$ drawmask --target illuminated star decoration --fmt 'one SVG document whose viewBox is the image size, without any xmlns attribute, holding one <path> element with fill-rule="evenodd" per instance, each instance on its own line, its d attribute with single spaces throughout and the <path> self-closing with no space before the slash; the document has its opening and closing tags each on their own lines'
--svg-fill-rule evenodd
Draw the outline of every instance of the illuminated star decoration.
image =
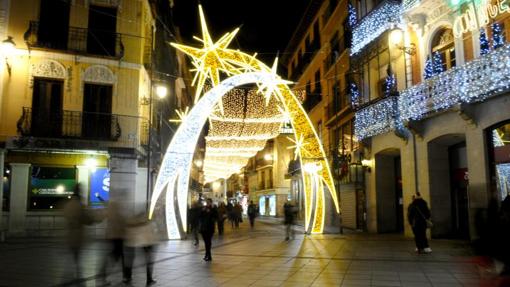
<svg viewBox="0 0 510 287">
<path fill-rule="evenodd" d="M 177 113 L 178 119 L 171 119 L 168 121 L 173 122 L 183 122 L 185 120 L 189 113 L 189 107 L 186 107 L 184 111 L 181 111 L 176 109 L 175 112 Z"/>
<path fill-rule="evenodd" d="M 269 103 L 272 95 L 275 94 L 280 98 L 281 98 L 281 91 L 279 85 L 283 85 L 292 84 L 292 82 L 291 81 L 283 80 L 277 73 L 278 57 L 276 57 L 272 67 L 270 71 L 271 75 L 272 81 L 263 83 L 259 86 L 258 92 L 263 94 L 265 99 L 266 107 Z"/>
<path fill-rule="evenodd" d="M 306 143 L 303 135 L 301 134 L 298 138 L 294 140 L 293 138 L 289 137 L 287 137 L 288 139 L 294 143 L 294 145 L 287 147 L 287 149 L 291 149 L 295 148 L 294 155 L 295 153 L 294 160 L 296 160 L 300 153 L 306 154 L 306 155 L 310 156 L 310 153 L 304 148 L 309 144 L 307 143 Z"/>
<path fill-rule="evenodd" d="M 195 37 L 194 38 L 203 43 L 203 48 L 195 48 L 190 46 L 173 43 L 170 44 L 177 49 L 192 57 L 192 62 L 195 69 L 193 70 L 195 73 L 192 85 L 196 87 L 196 92 L 194 100 L 196 104 L 206 84 L 207 79 L 210 79 L 212 86 L 218 85 L 220 81 L 220 71 L 230 74 L 235 67 L 223 58 L 221 54 L 228 53 L 227 48 L 237 33 L 239 29 L 235 29 L 233 32 L 227 33 L 216 42 L 213 42 L 208 30 L 203 11 L 201 6 L 199 6 L 200 21 L 202 28 L 202 39 Z M 223 110 L 221 103 L 220 104 L 220 110 Z"/>
</svg>

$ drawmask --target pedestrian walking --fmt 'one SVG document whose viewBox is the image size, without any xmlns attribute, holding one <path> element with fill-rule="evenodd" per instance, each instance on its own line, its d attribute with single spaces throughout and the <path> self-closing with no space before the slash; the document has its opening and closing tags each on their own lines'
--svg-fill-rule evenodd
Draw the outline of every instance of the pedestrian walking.
<svg viewBox="0 0 510 287">
<path fill-rule="evenodd" d="M 220 236 L 223 235 L 224 231 L 224 223 L 227 217 L 227 210 L 225 205 L 222 201 L 217 208 L 218 216 L 217 222 L 218 228 L 218 233 Z"/>
<path fill-rule="evenodd" d="M 254 228 L 255 218 L 256 218 L 258 214 L 258 210 L 257 206 L 253 203 L 253 200 L 251 200 L 249 205 L 248 207 L 248 211 L 247 211 L 250 223 L 251 230 L 252 229 Z"/>
<path fill-rule="evenodd" d="M 501 275 L 506 276 L 510 276 L 510 248 L 509 244 L 510 240 L 510 195 L 507 195 L 501 204 L 500 212 L 499 227 L 499 231 L 500 237 L 499 242 L 500 256 L 499 256 L 504 265 L 502 272 L 501 270 Z"/>
<path fill-rule="evenodd" d="M 226 206 L 228 219 L 230 221 L 232 229 L 236 228 L 235 227 L 235 218 L 234 205 L 229 201 Z"/>
<path fill-rule="evenodd" d="M 236 203 L 233 208 L 234 216 L 234 221 L 236 230 L 237 229 L 239 228 L 239 224 L 242 223 L 242 208 L 240 204 L 238 203 Z"/>
<path fill-rule="evenodd" d="M 77 280 L 81 278 L 81 253 L 84 242 L 84 225 L 88 225 L 93 223 L 92 219 L 86 212 L 81 202 L 81 192 L 82 190 L 80 182 L 75 187 L 72 195 L 70 199 L 66 204 L 63 211 L 67 222 L 67 242 L 73 258 L 74 266 L 74 276 Z"/>
<path fill-rule="evenodd" d="M 296 212 L 295 208 L 290 202 L 286 202 L 284 205 L 284 222 L 286 229 L 286 236 L 285 240 L 287 241 L 291 238 L 294 239 L 295 237 L 293 226 L 294 224 Z"/>
<path fill-rule="evenodd" d="M 412 227 L 415 239 L 416 247 L 415 251 L 419 253 L 430 253 L 433 251 L 429 246 L 426 233 L 427 228 L 431 228 L 432 224 L 430 220 L 431 214 L 426 201 L 422 199 L 420 194 L 418 191 L 413 198 L 412 202 L 408 208 L 408 219 L 409 223 Z"/>
<path fill-rule="evenodd" d="M 200 232 L 203 238 L 205 246 L 205 255 L 203 259 L 206 261 L 211 261 L 212 259 L 211 251 L 212 239 L 215 229 L 215 225 L 217 218 L 217 209 L 213 205 L 211 199 L 207 199 L 206 204 L 202 209 L 199 216 Z"/>
<path fill-rule="evenodd" d="M 190 223 L 191 231 L 194 241 L 194 244 L 196 247 L 199 243 L 199 217 L 201 209 L 201 206 L 199 201 L 195 201 L 192 205 L 189 211 L 189 219 Z"/>
<path fill-rule="evenodd" d="M 107 240 L 110 250 L 104 257 L 102 266 L 100 272 L 102 283 L 104 285 L 108 284 L 107 279 L 107 270 L 110 260 L 113 260 L 113 263 L 121 262 L 123 270 L 124 272 L 124 254 L 123 250 L 124 246 L 125 230 L 125 224 L 126 224 L 124 216 L 121 214 L 120 207 L 118 203 L 114 201 L 110 201 L 106 209 L 106 234 L 105 236 Z"/>
<path fill-rule="evenodd" d="M 157 239 L 152 222 L 148 220 L 145 213 L 141 213 L 127 221 L 125 248 L 126 246 L 125 264 L 123 275 L 124 275 L 123 283 L 130 284 L 132 280 L 132 271 L 136 250 L 137 249 L 142 249 L 145 259 L 146 269 L 146 282 L 147 286 L 155 284 L 156 282 L 153 277 L 154 257 L 153 255 Z"/>
</svg>

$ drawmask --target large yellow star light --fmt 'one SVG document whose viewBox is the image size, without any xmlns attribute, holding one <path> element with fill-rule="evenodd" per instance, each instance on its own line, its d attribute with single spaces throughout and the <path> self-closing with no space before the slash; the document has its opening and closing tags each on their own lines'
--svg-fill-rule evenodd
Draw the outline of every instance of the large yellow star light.
<svg viewBox="0 0 510 287">
<path fill-rule="evenodd" d="M 193 37 L 204 44 L 202 48 L 196 48 L 184 45 L 173 43 L 170 44 L 177 49 L 192 57 L 192 62 L 195 69 L 193 70 L 195 73 L 192 83 L 196 88 L 194 103 L 196 103 L 202 93 L 207 80 L 208 78 L 214 87 L 220 83 L 220 70 L 231 75 L 231 71 L 237 69 L 229 61 L 225 60 L 224 54 L 228 52 L 227 48 L 239 30 L 238 28 L 229 33 L 227 33 L 216 42 L 213 41 L 209 33 L 204 14 L 201 5 L 199 5 L 199 11 L 202 30 L 202 38 Z M 223 110 L 222 106 L 220 101 L 220 110 Z"/>
</svg>

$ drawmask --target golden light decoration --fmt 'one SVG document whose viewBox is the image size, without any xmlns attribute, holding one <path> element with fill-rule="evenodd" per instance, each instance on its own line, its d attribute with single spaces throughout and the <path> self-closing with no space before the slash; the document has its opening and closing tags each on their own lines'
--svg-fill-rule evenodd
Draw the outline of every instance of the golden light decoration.
<svg viewBox="0 0 510 287">
<path fill-rule="evenodd" d="M 180 44 L 172 43 L 173 46 L 191 57 L 195 72 L 193 84 L 196 88 L 195 103 L 201 103 L 199 100 L 208 81 L 213 86 L 221 86 L 221 73 L 229 77 L 226 81 L 237 76 L 247 76 L 251 73 L 262 73 L 269 76 L 259 83 L 259 92 L 263 94 L 267 105 L 274 100 L 285 110 L 284 117 L 289 117 L 294 131 L 294 140 L 296 151 L 302 167 L 314 165 L 314 170 L 307 172 L 302 172 L 305 196 L 305 231 L 312 233 L 322 233 L 324 226 L 325 207 L 324 198 L 324 186 L 330 193 L 337 212 L 339 212 L 339 204 L 327 158 L 318 136 L 306 112 L 301 105 L 302 99 L 298 98 L 303 94 L 295 95 L 288 86 L 289 82 L 281 79 L 276 72 L 277 58 L 271 68 L 256 58 L 256 55 L 249 55 L 238 50 L 229 49 L 228 47 L 239 29 L 226 34 L 217 41 L 213 42 L 207 27 L 202 7 L 198 6 L 202 31 L 202 38 L 197 38 L 203 46 L 198 48 Z M 267 131 L 237 135 L 233 134 L 225 135 L 210 135 L 206 138 L 212 142 L 217 141 L 225 141 L 226 145 L 236 142 L 245 141 L 258 141 L 257 145 L 266 140 L 268 136 L 272 136 L 271 128 L 267 127 Z M 151 216 L 155 206 L 155 202 L 166 185 L 173 190 L 173 183 L 183 175 L 166 166 L 162 165 L 157 181 L 150 208 Z M 218 125 L 228 128 L 231 122 L 216 119 L 224 113 L 223 101 L 218 100 L 218 113 L 213 112 L 210 121 L 213 126 Z M 166 208 L 175 213 L 172 203 L 174 199 L 171 192 L 167 197 Z M 186 192 L 186 182 L 179 181 L 179 192 Z M 204 166 L 215 166 L 211 156 L 211 161 L 204 161 Z M 185 232 L 185 214 L 181 214 L 182 228 Z M 271 124 L 254 122 L 245 124 L 256 126 Z M 174 156 L 171 151 L 167 151 L 163 164 L 167 158 Z M 177 219 L 171 218 L 173 226 L 177 226 Z M 240 167 L 240 160 L 237 165 L 232 163 L 232 169 Z M 217 160 L 221 160 L 224 154 L 218 154 Z M 179 202 L 185 204 L 186 198 L 181 198 Z M 245 147 L 253 146 L 254 142 L 249 142 Z M 232 118 L 247 118 L 245 116 Z M 223 143 L 217 143 L 220 148 Z"/>
<path fill-rule="evenodd" d="M 186 107 L 184 111 L 181 111 L 176 109 L 175 112 L 177 113 L 178 119 L 169 119 L 170 122 L 180 122 L 184 121 L 189 113 L 189 107 Z"/>
</svg>

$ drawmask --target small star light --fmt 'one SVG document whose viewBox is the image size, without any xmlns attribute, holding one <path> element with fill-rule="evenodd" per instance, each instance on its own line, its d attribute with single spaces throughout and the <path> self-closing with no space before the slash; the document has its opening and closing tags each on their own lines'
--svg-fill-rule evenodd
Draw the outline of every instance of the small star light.
<svg viewBox="0 0 510 287">
<path fill-rule="evenodd" d="M 285 122 L 290 122 L 293 117 L 293 115 L 296 113 L 292 111 L 289 111 L 279 105 L 277 105 L 277 108 L 282 117 L 284 123 Z"/>
<path fill-rule="evenodd" d="M 266 107 L 269 103 L 272 95 L 275 94 L 280 98 L 282 97 L 279 85 L 286 84 L 292 84 L 292 82 L 291 81 L 283 80 L 277 73 L 277 71 L 278 57 L 276 57 L 272 67 L 270 71 L 268 71 L 271 75 L 271 81 L 267 81 L 265 82 L 261 85 L 259 85 L 258 93 L 262 93 L 265 99 L 266 105 Z"/>
<path fill-rule="evenodd" d="M 303 135 L 302 134 L 295 140 L 290 137 L 286 137 L 291 141 L 295 144 L 295 145 L 287 147 L 287 149 L 290 149 L 295 148 L 294 154 L 295 152 L 294 160 L 297 160 L 298 155 L 302 152 L 307 155 L 310 156 L 310 154 L 304 147 L 309 144 L 307 143 L 305 143 L 305 139 Z"/>
<path fill-rule="evenodd" d="M 176 110 L 175 110 L 178 116 L 178 119 L 171 119 L 168 121 L 173 122 L 183 122 L 185 120 L 189 113 L 189 107 L 186 107 L 184 111 Z"/>
</svg>

